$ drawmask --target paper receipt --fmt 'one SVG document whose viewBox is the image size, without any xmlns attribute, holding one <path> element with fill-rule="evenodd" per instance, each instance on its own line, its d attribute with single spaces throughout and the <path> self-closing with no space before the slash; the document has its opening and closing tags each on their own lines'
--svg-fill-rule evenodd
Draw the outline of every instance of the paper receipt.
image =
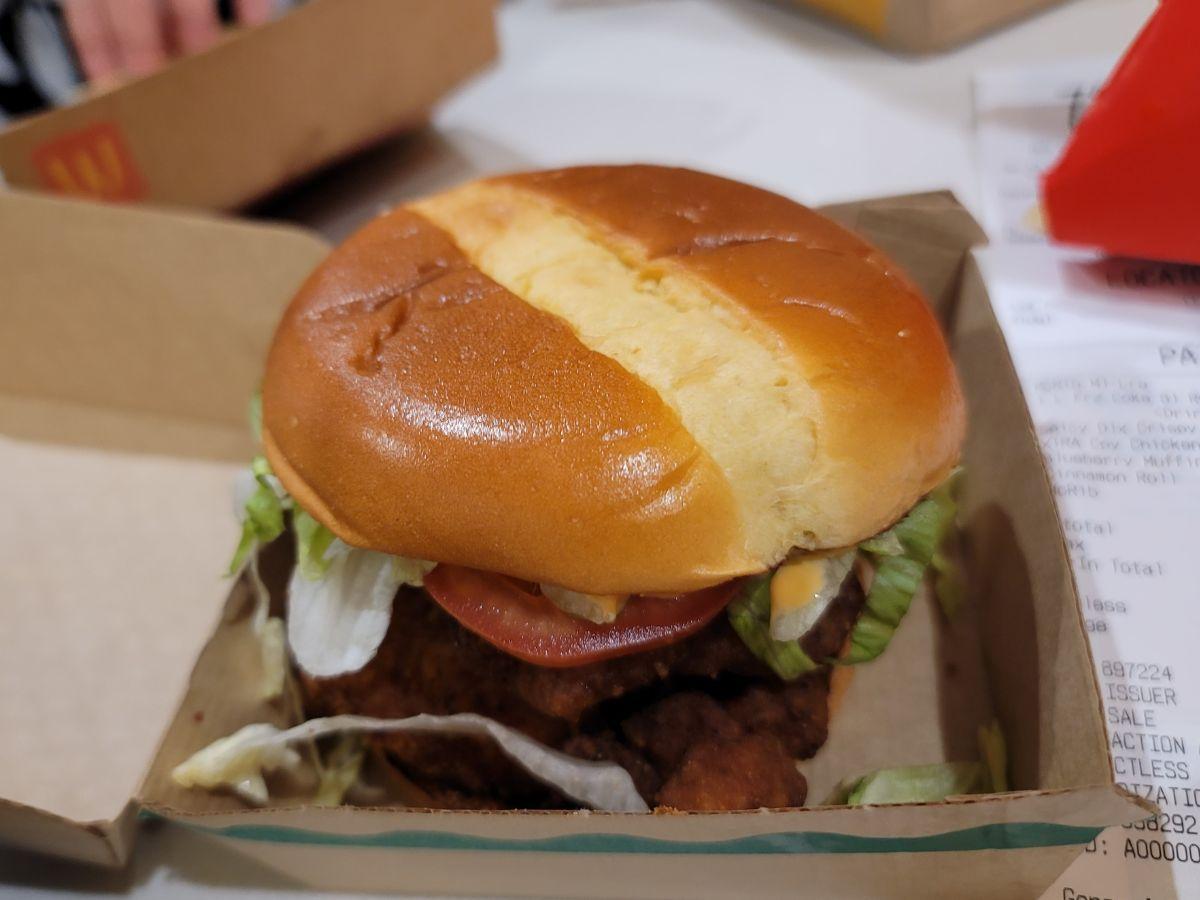
<svg viewBox="0 0 1200 900">
<path fill-rule="evenodd" d="M 1048 247 L 1035 228 L 1036 176 L 1054 158 L 1083 102 L 1094 93 L 1106 67 L 1090 64 L 1038 71 L 1002 72 L 976 78 L 976 111 L 985 208 L 994 245 L 977 252 L 993 306 L 1008 341 L 1043 448 L 1063 520 L 1097 668 L 1116 777 L 1126 788 L 1160 805 L 1161 817 L 1104 832 L 1044 897 L 1053 899 L 1200 897 L 1200 267 L 1116 259 Z"/>
</svg>

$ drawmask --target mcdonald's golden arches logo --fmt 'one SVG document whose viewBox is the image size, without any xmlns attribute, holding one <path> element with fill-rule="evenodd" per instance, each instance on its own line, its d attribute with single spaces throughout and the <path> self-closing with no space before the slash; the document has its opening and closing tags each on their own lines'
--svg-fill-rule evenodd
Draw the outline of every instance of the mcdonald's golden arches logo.
<svg viewBox="0 0 1200 900">
<path fill-rule="evenodd" d="M 32 154 L 32 161 L 44 186 L 54 192 L 108 201 L 137 201 L 145 195 L 146 188 L 116 123 L 100 122 L 80 130 L 61 134 L 36 148 Z"/>
</svg>

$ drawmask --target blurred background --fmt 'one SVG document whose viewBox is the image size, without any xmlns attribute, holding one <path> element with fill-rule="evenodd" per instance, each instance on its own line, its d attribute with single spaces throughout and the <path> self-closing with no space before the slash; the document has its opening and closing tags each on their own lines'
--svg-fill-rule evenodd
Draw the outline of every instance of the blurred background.
<svg viewBox="0 0 1200 900">
<path fill-rule="evenodd" d="M 438 4 L 436 14 L 448 27 L 429 32 L 423 51 L 438 47 L 426 66 L 406 66 L 401 52 L 363 61 L 362 31 L 413 33 L 435 14 L 420 3 L 315 2 L 289 16 L 287 0 L 5 0 L 0 6 L 0 105 L 10 117 L 9 133 L 0 135 L 0 164 L 10 184 L 97 195 L 199 207 L 242 209 L 266 195 L 277 201 L 254 211 L 309 221 L 337 238 L 366 212 L 474 174 L 589 160 L 651 160 L 697 166 L 754 182 L 815 204 L 875 194 L 949 188 L 975 210 L 981 203 L 974 139 L 973 76 L 984 69 L 1087 59 L 1106 72 L 1155 8 L 1152 0 L 820 0 L 784 2 L 761 0 L 509 0 L 496 8 L 497 43 L 492 47 L 477 2 Z M 108 170 L 98 156 L 92 182 L 82 172 L 57 182 L 49 164 L 55 142 L 99 121 L 114 125 L 127 171 Z M 377 99 L 378 92 L 416 79 L 430 84 L 404 103 Z M 298 186 L 308 173 L 353 153 L 353 162 Z M 35 107 L 73 103 L 76 110 L 29 119 Z M 227 151 L 211 146 L 219 129 Z M 252 27 L 274 17 L 271 28 Z"/>
</svg>

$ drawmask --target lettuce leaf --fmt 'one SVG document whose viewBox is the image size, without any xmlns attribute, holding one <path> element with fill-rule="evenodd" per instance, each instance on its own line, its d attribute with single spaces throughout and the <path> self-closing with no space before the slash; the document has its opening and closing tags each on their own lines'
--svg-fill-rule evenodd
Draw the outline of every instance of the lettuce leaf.
<svg viewBox="0 0 1200 900">
<path fill-rule="evenodd" d="M 374 656 L 389 627 L 394 596 L 402 585 L 422 586 L 424 576 L 436 566 L 434 562 L 406 558 L 353 547 L 340 540 L 297 504 L 292 511 L 297 547 L 297 562 L 288 584 L 287 641 L 297 665 L 315 677 L 330 677 L 360 670 Z"/>
<path fill-rule="evenodd" d="M 851 632 L 849 649 L 838 661 L 844 664 L 857 664 L 875 659 L 887 648 L 921 583 L 926 568 L 919 563 L 904 556 L 885 557 L 878 561 L 865 607 Z"/>
<path fill-rule="evenodd" d="M 341 736 L 323 763 L 318 785 L 313 801 L 316 806 L 337 806 L 342 804 L 347 793 L 358 781 L 365 756 L 365 747 L 361 736 L 352 733 Z"/>
<path fill-rule="evenodd" d="M 264 774 L 278 769 L 293 770 L 300 765 L 300 757 L 289 745 L 337 734 L 413 733 L 466 734 L 492 739 L 502 752 L 536 778 L 583 805 L 600 810 L 624 812 L 649 812 L 628 771 L 615 763 L 587 761 L 561 753 L 491 719 L 476 714 L 462 713 L 444 716 L 422 714 L 402 719 L 380 719 L 362 716 L 344 715 L 311 720 L 283 731 L 267 723 L 252 724 L 200 750 L 172 770 L 172 779 L 181 786 L 210 789 L 229 788 L 251 803 L 262 805 L 269 799 Z"/>
<path fill-rule="evenodd" d="M 436 567 L 437 563 L 432 561 L 396 556 L 391 556 L 394 576 L 401 584 L 416 587 L 423 586 L 424 577 Z"/>
<path fill-rule="evenodd" d="M 808 672 L 815 670 L 819 666 L 803 651 L 799 641 L 776 641 L 770 635 L 770 617 L 771 611 L 770 588 L 771 572 L 749 580 L 738 598 L 729 605 L 727 612 L 731 624 L 751 652 L 786 681 L 793 680 Z"/>
<path fill-rule="evenodd" d="M 277 739 L 279 731 L 275 726 L 265 723 L 255 723 L 244 727 L 234 734 L 220 739 L 201 749 L 171 771 L 172 779 L 181 786 L 214 789 L 220 787 L 230 789 L 249 804 L 264 805 L 269 796 L 263 773 L 279 769 L 293 770 L 301 764 L 301 757 L 288 743 Z"/>
<path fill-rule="evenodd" d="M 864 609 L 850 636 L 850 648 L 838 661 L 844 664 L 856 664 L 873 660 L 885 650 L 909 607 L 948 532 L 952 529 L 956 508 L 953 492 L 957 479 L 957 471 L 918 503 L 892 528 L 864 542 L 860 548 L 874 558 L 875 571 Z"/>
<path fill-rule="evenodd" d="M 335 539 L 334 534 L 303 509 L 296 505 L 293 511 L 292 527 L 295 533 L 297 548 L 297 565 L 302 575 L 309 580 L 319 580 L 327 574 L 332 561 L 327 555 Z"/>
<path fill-rule="evenodd" d="M 937 802 L 953 796 L 977 793 L 1002 793 L 1008 791 L 1006 742 L 998 722 L 994 720 L 977 731 L 982 762 L 951 762 L 883 769 L 869 774 L 843 780 L 826 801 L 824 805 L 859 805 L 893 803 Z"/>
<path fill-rule="evenodd" d="M 859 544 L 859 549 L 876 555 L 889 556 L 896 556 L 904 554 L 904 548 L 893 529 L 889 529 Z"/>
<path fill-rule="evenodd" d="M 270 616 L 270 593 L 260 575 L 257 554 L 251 554 L 247 568 L 250 574 L 250 581 L 255 594 L 255 605 L 251 620 L 251 628 L 259 644 L 260 656 L 260 695 L 263 699 L 272 700 L 283 694 L 288 676 L 285 629 L 283 621 L 277 617 Z"/>
<path fill-rule="evenodd" d="M 392 557 L 386 554 L 354 548 L 335 539 L 329 548 L 327 572 L 317 580 L 306 577 L 300 564 L 294 569 L 288 585 L 287 638 L 295 663 L 313 677 L 330 677 L 359 670 L 373 658 L 388 629 L 394 596 L 403 582 L 403 574 L 397 572 Z"/>
<path fill-rule="evenodd" d="M 270 596 L 258 570 L 256 549 L 280 536 L 284 529 L 285 511 L 292 507 L 292 501 L 272 472 L 265 457 L 257 456 L 249 468 L 239 473 L 234 484 L 234 509 L 242 524 L 242 532 L 227 574 L 236 575 L 246 564 L 255 596 L 255 606 L 252 618 L 252 629 L 259 642 L 261 657 L 261 696 L 265 699 L 274 699 L 283 693 L 287 675 L 286 652 L 283 621 L 269 615 Z"/>
<path fill-rule="evenodd" d="M 252 461 L 248 478 L 243 476 L 242 483 L 249 486 L 244 497 L 239 498 L 237 513 L 242 523 L 242 532 L 227 574 L 233 575 L 238 572 L 251 552 L 259 545 L 269 543 L 284 531 L 284 511 L 290 503 L 274 476 L 265 457 L 260 455 Z"/>
<path fill-rule="evenodd" d="M 954 796 L 981 792 L 986 789 L 987 773 L 983 764 L 978 762 L 948 762 L 936 764 L 885 769 L 841 782 L 825 805 L 861 805 L 936 802 Z"/>
</svg>

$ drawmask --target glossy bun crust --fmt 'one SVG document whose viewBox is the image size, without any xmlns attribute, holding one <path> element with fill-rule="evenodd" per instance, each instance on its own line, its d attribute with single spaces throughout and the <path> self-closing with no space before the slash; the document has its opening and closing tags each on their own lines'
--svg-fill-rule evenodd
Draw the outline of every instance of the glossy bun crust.
<svg viewBox="0 0 1200 900">
<path fill-rule="evenodd" d="M 478 181 L 378 217 L 334 251 L 305 284 L 284 315 L 270 352 L 263 387 L 264 444 L 272 467 L 297 501 L 348 543 L 394 554 L 455 563 L 595 593 L 687 590 L 772 566 L 792 547 L 848 546 L 888 526 L 954 467 L 965 428 L 962 398 L 943 337 L 917 289 L 881 253 L 811 210 L 763 190 L 697 172 L 648 166 L 574 168 Z"/>
</svg>

